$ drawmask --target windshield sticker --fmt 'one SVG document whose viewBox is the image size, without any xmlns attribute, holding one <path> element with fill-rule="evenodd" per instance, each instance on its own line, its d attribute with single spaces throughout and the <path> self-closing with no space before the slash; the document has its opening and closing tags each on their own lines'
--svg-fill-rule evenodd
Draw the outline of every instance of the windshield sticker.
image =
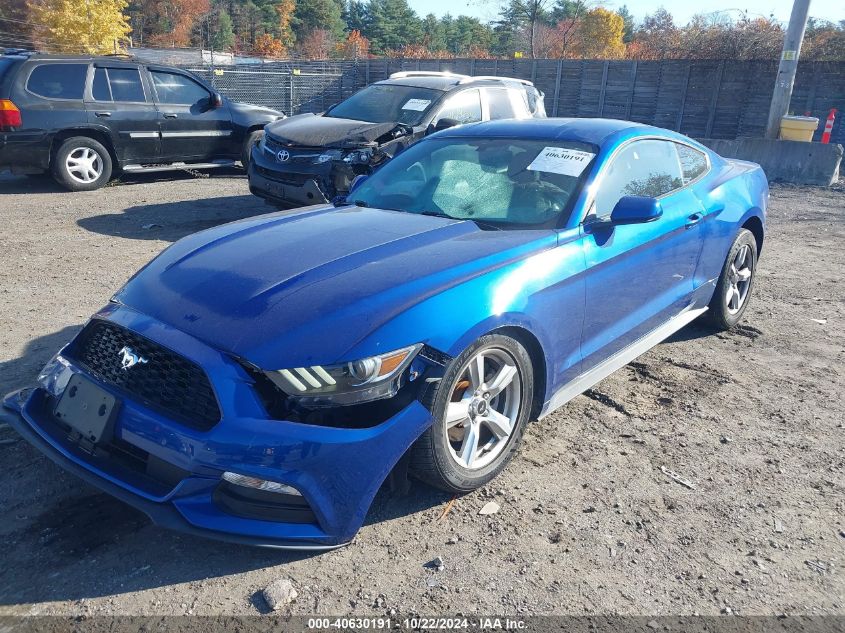
<svg viewBox="0 0 845 633">
<path fill-rule="evenodd" d="M 595 155 L 594 153 L 558 147 L 545 147 L 526 169 L 529 170 L 560 174 L 575 177 L 579 177 Z"/>
<path fill-rule="evenodd" d="M 414 98 L 407 101 L 402 107 L 403 110 L 423 111 L 431 104 L 431 100 L 422 99 L 418 99 Z"/>
</svg>

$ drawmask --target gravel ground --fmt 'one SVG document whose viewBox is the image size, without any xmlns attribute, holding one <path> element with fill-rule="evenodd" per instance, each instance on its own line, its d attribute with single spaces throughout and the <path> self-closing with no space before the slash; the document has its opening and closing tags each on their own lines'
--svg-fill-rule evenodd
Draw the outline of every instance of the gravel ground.
<svg viewBox="0 0 845 633">
<path fill-rule="evenodd" d="M 300 597 L 288 608 L 300 614 L 399 614 L 505 613 L 514 614 L 845 614 L 845 413 L 843 264 L 845 260 L 845 189 L 772 188 L 769 233 L 754 297 L 743 324 L 732 333 L 714 334 L 694 324 L 528 430 L 521 453 L 493 485 L 455 500 L 415 482 L 407 495 L 382 490 L 358 538 L 347 548 L 324 554 L 283 553 L 189 538 L 158 529 L 143 516 L 65 474 L 6 427 L 0 428 L 0 538 L 0 614 L 254 614 L 268 611 L 259 591 L 276 579 L 290 578 Z M 245 178 L 232 171 L 207 178 L 138 178 L 94 193 L 62 193 L 49 181 L 0 176 L 0 393 L 30 383 L 41 366 L 136 269 L 179 237 L 212 225 L 264 212 L 266 207 L 248 194 Z M 692 491 L 662 474 L 661 466 L 676 471 L 696 485 Z M 481 517 L 478 510 L 492 499 L 502 506 L 497 514 Z M 423 566 L 439 555 L 444 563 L 440 572 Z"/>
</svg>

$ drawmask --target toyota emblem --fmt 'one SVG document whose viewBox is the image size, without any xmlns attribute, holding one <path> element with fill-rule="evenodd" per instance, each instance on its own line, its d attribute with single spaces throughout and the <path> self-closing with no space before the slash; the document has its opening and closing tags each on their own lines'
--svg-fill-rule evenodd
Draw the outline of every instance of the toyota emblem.
<svg viewBox="0 0 845 633">
<path fill-rule="evenodd" d="M 284 150 L 280 150 L 277 154 L 277 160 L 280 162 L 284 162 L 288 161 L 290 157 L 290 153 L 286 150 L 282 149 Z"/>
</svg>

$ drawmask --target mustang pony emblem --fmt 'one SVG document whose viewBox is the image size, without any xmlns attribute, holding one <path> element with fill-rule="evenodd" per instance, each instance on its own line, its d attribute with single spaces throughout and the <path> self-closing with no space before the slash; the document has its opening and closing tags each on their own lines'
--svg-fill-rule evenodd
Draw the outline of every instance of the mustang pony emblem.
<svg viewBox="0 0 845 633">
<path fill-rule="evenodd" d="M 138 364 L 144 364 L 148 363 L 148 360 L 140 355 L 135 353 L 133 349 L 128 346 L 124 346 L 119 353 L 122 354 L 121 364 L 122 370 L 127 370 Z"/>
<path fill-rule="evenodd" d="M 284 162 L 288 161 L 290 157 L 290 153 L 286 150 L 280 150 L 277 154 L 277 158 L 279 162 Z"/>
</svg>

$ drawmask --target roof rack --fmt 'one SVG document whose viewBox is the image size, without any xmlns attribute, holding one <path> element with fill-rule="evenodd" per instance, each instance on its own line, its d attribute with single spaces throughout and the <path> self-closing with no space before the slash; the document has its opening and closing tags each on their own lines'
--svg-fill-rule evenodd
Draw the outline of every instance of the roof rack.
<svg viewBox="0 0 845 633">
<path fill-rule="evenodd" d="M 449 72 L 433 71 L 401 71 L 393 73 L 389 76 L 389 79 L 394 79 L 412 77 L 440 77 L 461 79 L 462 81 L 469 76 Z"/>
<path fill-rule="evenodd" d="M 533 82 L 523 79 L 499 76 L 489 76 L 482 75 L 478 76 L 467 76 L 459 82 L 462 84 L 471 83 L 475 81 L 479 81 L 496 80 L 504 82 L 514 82 L 529 86 L 534 86 Z"/>
</svg>

